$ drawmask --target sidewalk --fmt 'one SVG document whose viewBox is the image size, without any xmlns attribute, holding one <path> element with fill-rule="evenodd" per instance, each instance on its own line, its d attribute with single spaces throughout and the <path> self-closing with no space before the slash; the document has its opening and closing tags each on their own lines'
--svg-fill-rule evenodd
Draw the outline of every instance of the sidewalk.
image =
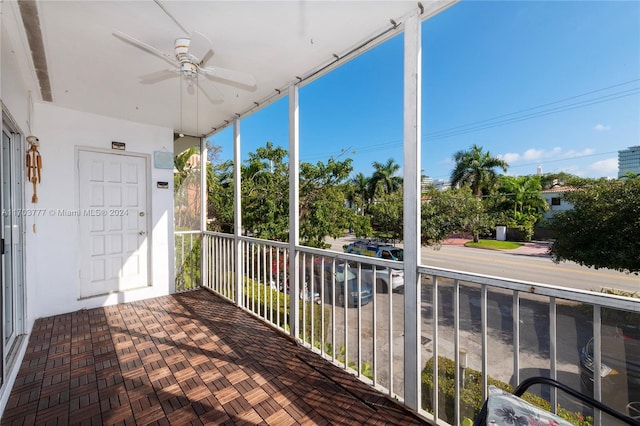
<svg viewBox="0 0 640 426">
<path fill-rule="evenodd" d="M 548 256 L 548 251 L 551 243 L 544 241 L 534 241 L 525 243 L 520 247 L 515 249 L 509 250 L 499 250 L 506 253 L 510 253 L 526 255 Z M 450 238 L 443 241 L 441 245 L 461 246 L 470 241 L 470 238 L 460 237 L 453 237 L 455 238 Z"/>
</svg>

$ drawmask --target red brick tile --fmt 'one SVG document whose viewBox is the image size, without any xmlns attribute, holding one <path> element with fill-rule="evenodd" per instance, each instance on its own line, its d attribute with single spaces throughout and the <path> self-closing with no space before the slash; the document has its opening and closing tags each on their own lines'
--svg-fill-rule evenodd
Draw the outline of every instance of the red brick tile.
<svg viewBox="0 0 640 426">
<path fill-rule="evenodd" d="M 202 290 L 126 304 L 88 310 L 37 320 L 2 419 L 2 425 L 46 423 L 89 425 L 108 424 L 147 424 L 151 425 L 202 424 L 232 425 L 277 424 L 422 424 L 426 423 L 344 371 L 296 345 L 288 338 L 207 291 Z M 379 409 L 375 412 L 364 401 L 376 404 Z"/>
</svg>

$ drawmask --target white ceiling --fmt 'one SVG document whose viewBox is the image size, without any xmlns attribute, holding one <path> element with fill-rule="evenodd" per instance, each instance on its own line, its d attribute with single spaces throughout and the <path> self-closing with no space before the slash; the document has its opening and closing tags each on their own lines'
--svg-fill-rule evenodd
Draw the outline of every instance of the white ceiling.
<svg viewBox="0 0 640 426">
<path fill-rule="evenodd" d="M 67 108 L 168 127 L 186 134 L 209 134 L 239 114 L 245 113 L 297 80 L 330 63 L 379 33 L 393 27 L 391 20 L 400 23 L 405 16 L 418 8 L 418 3 L 413 1 L 161 1 L 139 1 L 36 1 L 54 104 Z M 175 38 L 186 36 L 180 25 L 189 32 L 198 31 L 211 39 L 214 55 L 206 64 L 250 73 L 256 78 L 256 87 L 249 89 L 226 84 L 221 81 L 201 80 L 202 88 L 211 93 L 221 92 L 224 100 L 212 103 L 198 91 L 189 92 L 181 78 L 176 77 L 150 84 L 141 82 L 140 76 L 171 68 L 167 62 L 114 36 L 112 31 L 121 31 L 161 51 L 172 54 Z M 425 18 L 447 7 L 452 1 L 423 1 Z"/>
</svg>

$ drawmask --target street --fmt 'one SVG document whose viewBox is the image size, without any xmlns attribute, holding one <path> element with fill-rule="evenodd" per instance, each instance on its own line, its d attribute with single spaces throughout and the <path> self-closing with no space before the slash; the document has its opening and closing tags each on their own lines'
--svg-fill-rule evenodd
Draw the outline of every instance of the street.
<svg viewBox="0 0 640 426">
<path fill-rule="evenodd" d="M 600 291 L 603 287 L 632 292 L 640 292 L 640 275 L 631 274 L 605 269 L 595 269 L 581 266 L 573 262 L 554 263 L 550 256 L 546 255 L 546 248 L 533 250 L 521 249 L 500 251 L 496 250 L 487 250 L 464 247 L 458 242 L 455 244 L 443 244 L 438 250 L 431 247 L 422 247 L 421 264 L 425 266 L 430 266 L 499 277 L 577 289 Z M 355 236 L 335 239 L 328 239 L 327 243 L 332 244 L 329 250 L 343 252 L 342 246 L 356 240 Z"/>
<path fill-rule="evenodd" d="M 606 269 L 596 269 L 584 267 L 572 262 L 554 263 L 549 256 L 542 254 L 521 254 L 517 252 L 474 249 L 461 246 L 444 245 L 438 250 L 423 246 L 422 255 L 422 264 L 426 266 L 432 266 L 520 280 L 530 281 L 538 283 L 578 289 L 599 291 L 603 288 L 612 288 L 632 292 L 640 291 L 640 276 Z"/>
</svg>

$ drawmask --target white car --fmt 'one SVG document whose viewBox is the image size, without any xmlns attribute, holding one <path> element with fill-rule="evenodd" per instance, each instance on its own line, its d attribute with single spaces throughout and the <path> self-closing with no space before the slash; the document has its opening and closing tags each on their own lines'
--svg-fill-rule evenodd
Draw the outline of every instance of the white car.
<svg viewBox="0 0 640 426">
<path fill-rule="evenodd" d="M 376 266 L 375 275 L 375 283 L 376 293 L 388 293 L 390 287 L 393 292 L 401 291 L 404 287 L 404 271 L 397 269 L 391 269 L 384 267 Z M 362 263 L 361 269 L 362 279 L 365 282 L 374 283 L 373 269 L 372 265 Z M 357 265 L 353 265 L 352 271 L 357 274 Z"/>
</svg>

